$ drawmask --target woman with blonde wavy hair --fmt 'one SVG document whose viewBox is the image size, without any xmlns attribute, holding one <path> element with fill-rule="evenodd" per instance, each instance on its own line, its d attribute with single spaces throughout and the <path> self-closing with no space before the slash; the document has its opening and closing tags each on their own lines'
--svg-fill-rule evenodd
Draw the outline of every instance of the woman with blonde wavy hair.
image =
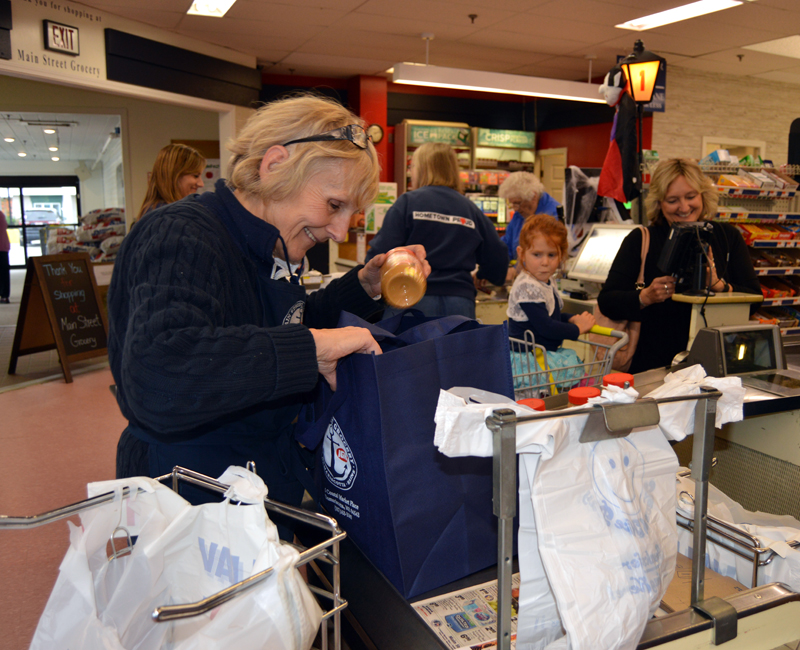
<svg viewBox="0 0 800 650">
<path fill-rule="evenodd" d="M 642 233 L 640 229 L 633 230 L 624 240 L 613 262 L 606 281 L 598 297 L 598 305 L 603 314 L 613 320 L 641 321 L 641 334 L 628 372 L 634 373 L 670 365 L 675 355 L 685 350 L 688 342 L 691 307 L 690 303 L 673 301 L 671 296 L 684 290 L 673 276 L 665 274 L 659 266 L 660 257 L 673 225 L 692 223 L 714 218 L 718 201 L 716 189 L 695 161 L 687 159 L 668 159 L 660 162 L 652 174 L 646 207 L 649 224 L 649 247 L 645 260 L 644 286 L 636 286 L 641 263 Z M 718 222 L 713 224 L 706 276 L 708 292 L 740 292 L 760 294 L 760 286 L 744 241 L 738 230 L 731 224 Z"/>
<path fill-rule="evenodd" d="M 231 143 L 230 179 L 218 181 L 214 190 L 163 207 L 156 218 L 143 218 L 125 239 L 118 254 L 109 294 L 109 357 L 121 410 L 129 422 L 117 447 L 117 476 L 159 476 L 179 464 L 216 477 L 230 465 L 244 466 L 251 459 L 269 487 L 271 498 L 295 505 L 300 503 L 306 451 L 294 441 L 293 429 L 302 401 L 321 377 L 335 388 L 337 360 L 351 353 L 380 353 L 380 348 L 365 328 L 336 328 L 342 309 L 366 318 L 379 309 L 381 255 L 308 296 L 301 282 L 306 252 L 318 242 L 345 240 L 351 217 L 375 200 L 380 166 L 361 119 L 336 102 L 312 96 L 298 96 L 266 104 L 253 115 Z M 412 249 L 429 273 L 422 246 Z M 196 503 L 209 497 L 186 493 Z"/>
<path fill-rule="evenodd" d="M 202 174 L 206 166 L 206 160 L 200 153 L 190 146 L 182 144 L 170 144 L 160 150 L 148 179 L 148 186 L 146 195 L 138 215 L 137 220 L 149 212 L 159 207 L 179 200 L 191 194 L 204 187 Z"/>
</svg>

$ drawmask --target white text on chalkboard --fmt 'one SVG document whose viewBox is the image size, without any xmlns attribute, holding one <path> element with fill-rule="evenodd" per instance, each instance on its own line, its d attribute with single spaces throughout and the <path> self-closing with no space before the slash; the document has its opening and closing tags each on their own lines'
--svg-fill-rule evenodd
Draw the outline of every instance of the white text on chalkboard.
<svg viewBox="0 0 800 650">
<path fill-rule="evenodd" d="M 70 343 L 74 349 L 86 347 L 91 348 L 97 348 L 97 343 L 96 338 L 92 337 L 86 338 L 76 338 L 75 333 L 70 336 Z"/>
<path fill-rule="evenodd" d="M 86 298 L 85 296 L 85 292 L 82 288 L 81 290 L 65 291 L 58 290 L 54 290 L 52 293 L 55 300 L 66 300 L 71 303 L 75 303 L 77 299 L 80 299 L 80 302 L 85 302 Z"/>
</svg>

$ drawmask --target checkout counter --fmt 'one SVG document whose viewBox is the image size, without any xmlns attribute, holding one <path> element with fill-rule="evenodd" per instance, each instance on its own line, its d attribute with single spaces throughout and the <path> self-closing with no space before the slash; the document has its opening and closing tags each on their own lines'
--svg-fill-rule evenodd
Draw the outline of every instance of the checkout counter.
<svg viewBox="0 0 800 650">
<path fill-rule="evenodd" d="M 744 409 L 745 421 L 733 423 L 716 432 L 714 454 L 719 462 L 711 472 L 711 482 L 747 509 L 790 514 L 800 519 L 800 381 L 796 394 L 780 396 L 749 387 Z M 354 650 L 378 648 L 389 650 L 440 650 L 446 647 L 403 597 L 348 538 L 341 543 L 342 593 L 350 604 L 344 612 L 345 641 Z M 775 584 L 756 588 L 726 599 L 739 613 L 739 636 L 724 645 L 731 650 L 761 648 L 769 650 L 800 638 L 800 596 Z M 568 311 L 591 311 L 596 303 L 593 292 L 605 278 L 619 245 L 633 226 L 605 226 L 581 248 L 591 253 L 574 265 L 567 277 L 578 284 L 562 294 Z M 690 609 L 651 620 L 637 648 L 663 647 L 673 649 L 710 647 L 715 636 L 712 621 Z M 707 298 L 673 297 L 693 304 L 690 344 L 699 335 L 698 350 L 707 345 L 706 324 L 714 328 L 745 329 L 749 326 L 749 303 L 761 297 L 744 294 L 728 294 Z M 507 293 L 502 289 L 477 298 L 477 317 L 487 324 L 506 321 Z M 415 598 L 416 602 L 497 579 L 497 567 L 493 567 Z M 635 386 L 643 396 L 662 383 L 669 368 L 644 372 L 635 377 Z M 785 369 L 800 368 L 800 359 L 784 354 L 778 330 L 774 349 L 776 365 Z M 674 447 L 682 465 L 689 465 L 692 453 L 692 437 Z M 548 408 L 557 408 L 566 395 L 547 398 Z M 325 584 L 325 575 L 320 571 L 316 577 Z M 683 365 L 694 362 L 690 356 Z"/>
<path fill-rule="evenodd" d="M 778 501 L 759 509 L 798 516 L 800 479 L 786 485 L 787 470 L 800 473 L 800 387 L 799 380 L 796 394 L 781 396 L 755 388 L 748 388 L 744 421 L 726 425 L 717 435 L 714 454 L 719 461 L 711 474 L 711 482 L 750 510 L 758 509 L 722 483 L 720 477 L 740 484 L 748 481 L 757 486 L 757 492 L 772 495 L 787 494 L 795 509 L 780 507 Z M 364 648 L 438 650 L 446 647 L 410 605 L 349 539 L 341 544 L 342 592 L 349 602 L 345 615 L 345 639 L 353 650 Z M 701 360 L 710 372 L 715 364 L 722 364 L 722 374 L 757 375 L 768 371 L 773 363 L 775 371 L 792 370 L 783 353 L 778 327 L 748 324 L 694 331 L 695 349 L 681 365 L 689 366 Z M 731 650 L 754 649 L 772 650 L 787 642 L 800 640 L 800 595 L 773 583 L 725 598 L 738 612 L 738 637 L 723 645 Z M 638 646 L 640 650 L 657 647 L 673 649 L 711 647 L 716 633 L 710 620 L 691 609 L 650 620 Z M 495 566 L 412 599 L 417 602 L 494 580 L 497 575 Z M 669 368 L 646 371 L 635 376 L 635 386 L 643 395 L 661 384 Z M 692 436 L 675 447 L 683 465 L 688 465 L 692 454 Z M 758 454 L 762 460 L 783 468 L 779 471 L 749 465 L 752 454 Z M 558 408 L 565 395 L 557 395 L 545 400 L 549 408 Z"/>
</svg>

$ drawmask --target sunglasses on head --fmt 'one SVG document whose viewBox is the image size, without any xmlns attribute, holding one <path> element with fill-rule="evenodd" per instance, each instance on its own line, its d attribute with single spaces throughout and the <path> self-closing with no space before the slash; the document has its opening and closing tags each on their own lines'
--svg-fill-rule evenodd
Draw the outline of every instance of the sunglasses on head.
<svg viewBox="0 0 800 650">
<path fill-rule="evenodd" d="M 321 141 L 341 141 L 346 140 L 351 142 L 361 149 L 367 149 L 370 137 L 366 132 L 364 128 L 359 125 L 351 124 L 316 135 L 297 139 L 285 143 L 281 146 L 286 146 L 297 143 Z"/>
</svg>

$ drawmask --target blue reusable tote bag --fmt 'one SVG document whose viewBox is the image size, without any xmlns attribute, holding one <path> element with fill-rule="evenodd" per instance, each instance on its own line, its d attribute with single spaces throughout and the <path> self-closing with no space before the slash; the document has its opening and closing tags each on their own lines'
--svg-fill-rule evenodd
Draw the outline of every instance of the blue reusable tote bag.
<svg viewBox="0 0 800 650">
<path fill-rule="evenodd" d="M 483 458 L 447 458 L 434 447 L 434 416 L 440 390 L 464 385 L 514 397 L 506 325 L 484 325 L 461 316 L 430 319 L 411 311 L 373 325 L 347 313 L 342 316 L 338 326 L 356 325 L 368 328 L 382 347 L 383 355 L 353 354 L 341 361 L 337 370 L 337 392 L 331 392 L 326 382 L 320 382 L 318 400 L 301 414 L 297 429 L 300 442 L 316 451 L 316 478 L 320 502 L 338 521 L 354 542 L 406 599 L 425 592 L 497 563 L 497 522 L 492 510 L 492 459 Z"/>
</svg>

